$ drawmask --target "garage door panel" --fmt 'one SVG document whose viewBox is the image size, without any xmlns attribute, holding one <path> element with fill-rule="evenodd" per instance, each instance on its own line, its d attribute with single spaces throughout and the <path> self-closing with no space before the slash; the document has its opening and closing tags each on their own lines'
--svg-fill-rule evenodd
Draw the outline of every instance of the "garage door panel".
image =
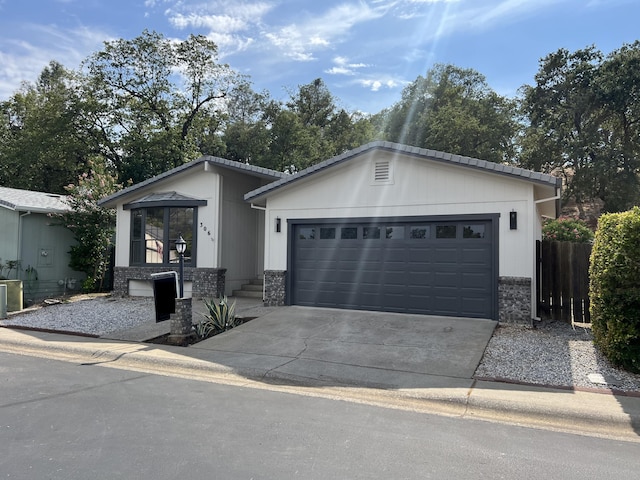
<svg viewBox="0 0 640 480">
<path fill-rule="evenodd" d="M 493 318 L 496 301 L 496 262 L 493 243 L 491 239 L 491 221 L 473 221 L 475 230 L 484 232 L 484 237 L 463 237 L 465 222 L 450 222 L 456 225 L 457 238 L 436 238 L 437 229 L 434 222 L 417 226 L 413 223 L 387 225 L 381 224 L 379 228 L 380 236 L 376 237 L 377 228 L 361 224 L 304 226 L 302 232 L 296 230 L 292 237 L 291 300 L 293 304 L 400 312 Z M 341 230 L 346 230 L 346 237 L 357 236 L 357 238 L 341 238 Z M 328 233 L 334 232 L 334 238 L 325 239 Z M 366 234 L 373 237 L 361 238 L 366 226 Z M 387 238 L 386 232 L 392 232 L 391 238 Z M 409 233 L 416 230 L 420 235 Z"/>
<path fill-rule="evenodd" d="M 451 247 L 452 248 L 435 248 L 434 253 L 433 264 L 438 265 L 447 264 L 454 265 L 458 265 L 459 261 L 459 249 Z"/>
<path fill-rule="evenodd" d="M 406 260 L 407 251 L 403 248 L 394 248 L 386 250 L 383 254 L 382 259 L 387 262 L 399 262 L 404 263 Z"/>
<path fill-rule="evenodd" d="M 490 318 L 491 312 L 490 303 L 486 300 L 478 298 L 463 298 L 461 302 L 461 314 L 464 316 L 478 316 L 478 312 L 484 312 L 484 318 Z"/>
<path fill-rule="evenodd" d="M 455 295 L 447 296 L 436 294 L 433 298 L 434 313 L 440 314 L 451 315 L 457 313 L 459 310 L 459 298 Z"/>
<path fill-rule="evenodd" d="M 486 247 L 484 248 L 475 247 L 473 248 L 465 248 L 461 251 L 461 255 L 460 262 L 465 265 L 487 265 Z"/>
<path fill-rule="evenodd" d="M 490 275 L 485 272 L 463 272 L 461 276 L 461 288 L 478 288 L 487 289 L 490 284 Z"/>
<path fill-rule="evenodd" d="M 459 286 L 459 275 L 455 272 L 436 272 L 434 280 L 436 289 L 445 288 L 449 287 L 456 288 Z"/>
</svg>

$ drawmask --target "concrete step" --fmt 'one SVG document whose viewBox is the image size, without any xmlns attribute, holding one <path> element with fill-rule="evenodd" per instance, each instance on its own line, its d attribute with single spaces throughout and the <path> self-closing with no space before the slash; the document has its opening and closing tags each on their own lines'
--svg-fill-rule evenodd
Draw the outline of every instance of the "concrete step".
<svg viewBox="0 0 640 480">
<path fill-rule="evenodd" d="M 250 284 L 253 285 L 258 285 L 263 286 L 264 284 L 264 278 L 262 277 L 258 277 L 260 278 L 257 278 L 250 280 Z"/>
<path fill-rule="evenodd" d="M 232 294 L 235 297 L 254 298 L 258 298 L 262 299 L 263 294 L 262 293 L 262 289 L 261 289 L 257 291 L 241 290 L 234 290 Z"/>
<path fill-rule="evenodd" d="M 241 286 L 241 290 L 248 291 L 258 291 L 262 292 L 263 290 L 263 285 L 259 284 L 244 284 Z"/>
</svg>

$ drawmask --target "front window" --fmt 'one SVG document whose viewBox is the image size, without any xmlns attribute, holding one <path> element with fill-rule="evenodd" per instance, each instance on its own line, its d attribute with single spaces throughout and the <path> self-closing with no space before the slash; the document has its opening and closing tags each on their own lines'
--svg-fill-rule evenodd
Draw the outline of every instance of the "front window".
<svg viewBox="0 0 640 480">
<path fill-rule="evenodd" d="M 131 240 L 130 265 L 153 265 L 151 264 L 166 265 L 180 262 L 175 249 L 175 242 L 181 234 L 187 244 L 187 248 L 184 257 L 185 265 L 195 266 L 195 254 L 193 242 L 195 237 L 196 215 L 197 209 L 193 207 L 155 207 L 147 208 L 131 209 Z"/>
</svg>

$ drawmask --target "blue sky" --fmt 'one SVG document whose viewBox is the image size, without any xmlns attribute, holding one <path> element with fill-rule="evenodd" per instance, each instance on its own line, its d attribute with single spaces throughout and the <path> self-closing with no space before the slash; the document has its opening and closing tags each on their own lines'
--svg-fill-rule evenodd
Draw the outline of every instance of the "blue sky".
<svg viewBox="0 0 640 480">
<path fill-rule="evenodd" d="M 8 99 L 19 87 L 22 81 L 33 82 L 49 61 L 56 60 L 69 69 L 76 69 L 89 54 L 101 49 L 104 41 L 138 36 L 144 29 L 159 31 L 169 38 L 184 39 L 191 33 L 206 35 L 219 46 L 220 60 L 238 71 L 249 75 L 256 91 L 267 89 L 274 98 L 285 99 L 290 91 L 321 76 L 344 109 L 375 113 L 399 100 L 402 88 L 437 63 L 447 63 L 476 70 L 487 77 L 488 85 L 502 95 L 515 96 L 520 85 L 533 83 L 540 58 L 563 47 L 573 51 L 593 44 L 605 54 L 640 38 L 640 1 L 632 0 L 193 0 L 0 0 L 0 100 Z"/>
</svg>

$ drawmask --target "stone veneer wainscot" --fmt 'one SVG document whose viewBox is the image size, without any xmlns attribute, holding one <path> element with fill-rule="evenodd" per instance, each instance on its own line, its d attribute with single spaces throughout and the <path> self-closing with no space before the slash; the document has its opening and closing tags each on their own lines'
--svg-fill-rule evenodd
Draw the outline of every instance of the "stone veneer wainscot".
<svg viewBox="0 0 640 480">
<path fill-rule="evenodd" d="M 204 268 L 184 267 L 184 281 L 192 281 L 192 294 L 193 298 L 218 298 L 225 294 L 225 277 L 226 269 L 222 268 Z M 113 294 L 119 296 L 127 296 L 129 291 L 129 280 L 141 280 L 151 281 L 151 274 L 156 273 L 170 271 L 174 271 L 178 274 L 178 265 L 169 267 L 165 266 L 150 267 L 146 266 L 128 267 L 114 267 L 114 279 Z"/>
</svg>

